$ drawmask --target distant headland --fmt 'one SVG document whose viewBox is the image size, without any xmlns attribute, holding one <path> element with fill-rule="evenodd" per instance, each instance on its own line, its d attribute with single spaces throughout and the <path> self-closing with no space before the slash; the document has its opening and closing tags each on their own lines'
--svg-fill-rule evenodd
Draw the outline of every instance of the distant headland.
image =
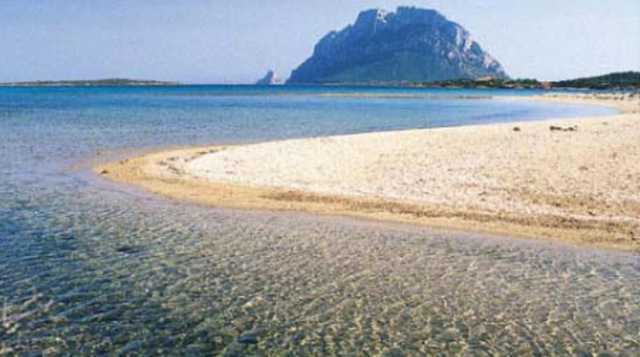
<svg viewBox="0 0 640 357">
<path fill-rule="evenodd" d="M 72 80 L 50 81 L 37 81 L 15 82 L 0 83 L 0 86 L 9 87 L 56 87 L 60 86 L 71 87 L 78 87 L 82 86 L 89 87 L 102 87 L 125 86 L 171 86 L 180 85 L 179 82 L 148 80 L 125 79 L 121 78 L 110 78 L 108 79 L 86 80 Z"/>
<path fill-rule="evenodd" d="M 373 9 L 360 12 L 354 23 L 339 31 L 331 31 L 316 44 L 312 55 L 292 72 L 286 84 L 297 85 L 388 86 L 438 88 L 493 88 L 516 89 L 552 89 L 575 88 L 579 89 L 630 90 L 640 89 L 640 72 L 621 72 L 592 77 L 558 81 L 542 81 L 535 79 L 511 79 L 499 61 L 486 52 L 463 26 L 450 20 L 435 10 L 412 7 L 399 7 L 395 12 Z M 271 78 L 269 74 L 258 83 L 267 84 Z"/>
<path fill-rule="evenodd" d="M 410 7 L 399 7 L 396 12 L 374 9 L 361 12 L 353 25 L 349 25 L 340 31 L 331 31 L 317 43 L 311 57 L 293 71 L 287 83 L 294 84 L 358 83 L 374 81 L 383 82 L 393 81 L 429 82 L 462 78 L 467 79 L 474 79 L 486 77 L 505 79 L 509 77 L 501 64 L 482 48 L 464 27 L 451 21 L 435 10 Z"/>
</svg>

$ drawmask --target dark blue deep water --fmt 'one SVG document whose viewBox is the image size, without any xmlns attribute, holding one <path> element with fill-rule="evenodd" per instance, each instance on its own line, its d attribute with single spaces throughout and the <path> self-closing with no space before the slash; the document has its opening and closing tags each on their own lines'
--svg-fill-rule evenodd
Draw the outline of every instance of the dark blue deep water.
<svg viewBox="0 0 640 357">
<path fill-rule="evenodd" d="M 570 354 L 607 352 L 632 355 L 640 351 L 640 265 L 635 256 L 532 242 L 513 242 L 501 238 L 437 232 L 424 229 L 305 215 L 213 209 L 166 200 L 100 180 L 90 172 L 91 165 L 151 149 L 187 145 L 241 143 L 290 138 L 392 130 L 612 114 L 611 108 L 549 104 L 507 98 L 536 92 L 362 88 L 214 86 L 150 88 L 0 88 L 0 353 L 67 355 L 122 354 L 394 354 L 470 353 L 475 354 Z"/>
</svg>

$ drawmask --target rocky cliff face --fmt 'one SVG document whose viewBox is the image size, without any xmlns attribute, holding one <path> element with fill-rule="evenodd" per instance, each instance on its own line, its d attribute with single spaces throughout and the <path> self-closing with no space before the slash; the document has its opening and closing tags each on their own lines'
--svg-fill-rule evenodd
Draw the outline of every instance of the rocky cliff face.
<svg viewBox="0 0 640 357">
<path fill-rule="evenodd" d="M 256 82 L 256 85 L 274 85 L 281 84 L 281 82 L 278 78 L 276 74 L 273 70 L 269 70 L 265 76 L 261 79 Z"/>
<path fill-rule="evenodd" d="M 293 71 L 288 84 L 347 82 L 352 83 L 365 82 L 430 81 L 456 79 L 474 79 L 482 77 L 507 78 L 506 73 L 499 62 L 485 52 L 463 27 L 447 19 L 437 11 L 407 7 L 399 7 L 395 13 L 382 10 L 369 10 L 360 13 L 355 23 L 338 32 L 333 31 L 326 35 L 315 47 L 313 56 Z"/>
</svg>

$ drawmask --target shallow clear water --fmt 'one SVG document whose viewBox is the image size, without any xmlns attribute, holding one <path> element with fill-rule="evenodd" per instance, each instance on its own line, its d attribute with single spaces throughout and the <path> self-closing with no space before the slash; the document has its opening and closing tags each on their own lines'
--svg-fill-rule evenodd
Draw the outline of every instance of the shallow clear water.
<svg viewBox="0 0 640 357">
<path fill-rule="evenodd" d="M 98 354 L 103 353 L 140 354 L 339 354 L 376 353 L 568 354 L 608 352 L 631 355 L 640 353 L 640 261 L 633 255 L 459 233 L 444 233 L 421 228 L 306 215 L 214 209 L 165 200 L 100 180 L 89 173 L 88 164 L 141 150 L 180 145 L 233 143 L 386 130 L 540 119 L 553 117 L 610 114 L 610 109 L 485 98 L 489 96 L 520 95 L 527 92 L 464 90 L 431 90 L 328 88 L 280 88 L 199 86 L 178 88 L 0 88 L 0 353 Z"/>
</svg>

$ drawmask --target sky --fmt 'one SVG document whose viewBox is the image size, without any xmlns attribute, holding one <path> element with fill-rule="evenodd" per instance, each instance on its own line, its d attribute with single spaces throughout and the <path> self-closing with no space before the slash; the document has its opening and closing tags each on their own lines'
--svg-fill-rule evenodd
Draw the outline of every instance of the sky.
<svg viewBox="0 0 640 357">
<path fill-rule="evenodd" d="M 640 70 L 640 0 L 425 0 L 421 1 L 367 0 L 120 0 L 0 0 L 0 47 L 2 51 L 0 82 L 36 80 L 87 79 L 120 77 L 142 79 L 173 80 L 189 83 L 249 83 L 261 77 L 272 68 L 283 78 L 312 54 L 314 44 L 329 31 L 340 29 L 353 22 L 360 10 L 375 8 L 392 10 L 401 5 L 433 8 L 468 29 L 481 46 L 501 62 L 512 77 L 557 80 L 625 70 Z"/>
</svg>

